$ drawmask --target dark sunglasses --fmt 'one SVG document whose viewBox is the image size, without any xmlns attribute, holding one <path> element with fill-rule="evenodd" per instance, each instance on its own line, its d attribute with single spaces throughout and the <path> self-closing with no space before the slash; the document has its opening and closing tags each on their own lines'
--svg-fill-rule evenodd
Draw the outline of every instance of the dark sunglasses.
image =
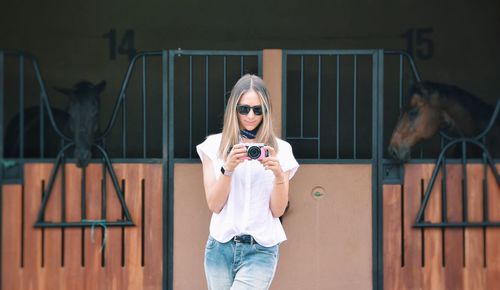
<svg viewBox="0 0 500 290">
<path fill-rule="evenodd" d="M 253 106 L 253 107 L 246 105 L 240 105 L 236 107 L 237 112 L 242 115 L 246 115 L 249 114 L 250 110 L 253 110 L 254 114 L 258 116 L 262 115 L 263 111 L 262 107 L 261 105 Z"/>
</svg>

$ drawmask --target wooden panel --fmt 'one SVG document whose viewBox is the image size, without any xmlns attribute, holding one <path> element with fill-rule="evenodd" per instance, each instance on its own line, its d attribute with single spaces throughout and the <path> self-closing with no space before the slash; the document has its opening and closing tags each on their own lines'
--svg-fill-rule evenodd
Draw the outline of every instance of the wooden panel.
<svg viewBox="0 0 500 290">
<path fill-rule="evenodd" d="M 59 284 L 63 282 L 60 271 L 61 270 L 62 254 L 61 250 L 62 246 L 62 229 L 56 228 L 48 228 L 44 230 L 44 248 L 42 249 L 44 257 L 44 262 L 41 271 L 40 284 L 43 285 L 42 289 L 59 289 Z M 46 221 L 61 221 L 61 201 L 62 183 L 61 172 L 59 172 L 53 185 L 52 193 L 50 195 L 46 209 L 45 216 Z M 45 191 L 48 191 L 49 182 L 53 166 L 48 164 L 43 166 L 43 180 L 45 180 Z"/>
<path fill-rule="evenodd" d="M 487 267 L 488 269 L 486 277 L 487 289 L 494 289 L 500 285 L 500 228 L 488 228 L 486 231 L 486 242 L 487 250 L 486 248 Z M 500 186 L 496 181 L 490 168 L 488 169 L 487 184 L 489 191 L 488 202 L 489 219 L 492 221 L 500 221 Z M 500 165 L 497 165 L 497 170 L 500 170 Z"/>
<path fill-rule="evenodd" d="M 161 289 L 164 269 L 163 268 L 163 246 L 166 241 L 163 240 L 163 190 L 162 192 L 163 185 L 162 164 L 144 165 L 145 193 L 144 201 L 145 205 L 145 223 L 144 236 L 145 240 L 144 259 L 145 264 L 143 268 L 144 273 L 143 278 L 143 290 Z"/>
<path fill-rule="evenodd" d="M 425 190 L 434 168 L 434 164 L 424 165 L 411 164 L 405 166 L 405 182 L 403 196 L 404 230 L 404 265 L 402 269 L 402 281 L 398 281 L 397 267 L 401 262 L 401 258 L 394 254 L 400 242 L 393 237 L 397 234 L 397 226 L 391 223 L 398 223 L 397 214 L 397 188 L 389 184 L 384 187 L 384 289 L 479 289 L 496 289 L 500 282 L 500 232 L 498 228 L 468 228 L 464 229 L 454 228 L 440 229 L 428 228 L 424 230 L 411 228 L 420 205 L 420 199 L 416 197 L 421 189 L 419 183 L 423 180 Z M 467 165 L 467 208 L 469 221 L 483 221 L 483 183 L 484 169 L 483 165 Z M 463 222 L 462 173 L 462 165 L 447 165 L 447 217 L 450 222 Z M 429 222 L 441 222 L 441 173 L 439 173 L 433 188 L 425 213 L 425 220 Z M 500 212 L 497 206 L 500 202 L 500 189 L 489 170 L 488 175 L 488 207 L 490 221 L 500 222 Z"/>
<path fill-rule="evenodd" d="M 445 289 L 449 289 L 464 290 L 463 279 L 463 266 L 464 260 L 463 253 L 464 241 L 463 243 L 464 231 L 462 228 L 446 228 L 444 233 L 445 245 L 445 265 L 444 269 L 445 281 Z M 462 222 L 462 180 L 463 176 L 461 167 L 454 165 L 448 165 L 446 170 L 447 206 L 447 217 L 450 222 Z"/>
<path fill-rule="evenodd" d="M 106 289 L 114 290 L 125 289 L 127 285 L 124 285 L 124 267 L 122 267 L 122 246 L 123 248 L 122 237 L 124 230 L 120 227 L 110 227 L 107 231 L 107 244 L 105 250 L 105 265 L 103 269 L 104 273 L 100 278 L 99 283 Z M 122 220 L 122 209 L 114 186 L 110 176 L 107 173 L 106 180 L 107 220 Z M 126 197 L 129 193 L 128 188 L 123 189 L 123 178 L 125 169 L 125 165 L 121 164 L 115 164 L 114 168 L 118 181 L 120 187 Z"/>
<path fill-rule="evenodd" d="M 465 257 L 464 280 L 464 289 L 485 289 L 485 281 L 483 233 L 483 229 L 479 228 L 465 228 Z M 482 183 L 484 174 L 482 165 L 467 165 L 467 189 L 468 211 L 468 218 L 470 222 L 481 222 L 483 219 L 483 198 Z"/>
<path fill-rule="evenodd" d="M 421 166 L 417 165 L 405 165 L 404 188 L 404 200 L 403 204 L 404 218 L 403 222 L 404 224 L 404 241 L 403 245 L 404 257 L 404 265 L 402 271 L 402 289 L 422 289 L 422 275 L 421 271 L 422 263 L 422 230 L 414 228 L 413 227 L 417 213 L 421 203 L 422 195 L 422 190 L 421 181 L 423 174 Z"/>
<path fill-rule="evenodd" d="M 75 260 L 71 265 L 77 267 L 80 265 L 84 265 L 81 270 L 77 272 L 73 271 L 72 273 L 80 273 L 82 282 L 80 287 L 87 290 L 102 288 L 102 281 L 105 280 L 104 270 L 103 259 L 105 248 L 103 248 L 103 244 L 105 232 L 101 227 L 96 226 L 92 235 L 92 228 L 78 229 L 71 229 L 73 236 L 73 246 L 75 250 L 80 251 L 74 253 Z M 86 218 L 90 220 L 98 220 L 103 219 L 102 213 L 103 177 L 103 166 L 100 164 L 90 164 L 87 168 L 85 173 L 86 181 L 85 185 L 86 189 Z M 71 218 L 79 221 L 82 217 L 80 208 L 81 206 L 81 193 L 79 184 L 81 183 L 82 171 L 73 166 L 74 170 L 73 191 L 72 206 L 75 210 Z M 81 251 L 83 246 L 83 258 Z"/>
<path fill-rule="evenodd" d="M 400 185 L 383 185 L 383 236 L 385 237 L 383 245 L 384 269 L 384 280 L 386 289 L 402 289 L 401 280 L 402 254 L 402 229 L 401 222 L 402 218 L 401 214 L 402 208 L 402 194 Z"/>
<path fill-rule="evenodd" d="M 42 256 L 46 262 L 42 246 L 42 238 L 45 234 L 44 230 L 33 228 L 41 204 L 42 192 L 42 179 L 46 184 L 49 177 L 45 175 L 47 164 L 28 164 L 25 168 L 25 208 L 24 212 L 25 220 L 25 241 L 24 246 L 25 260 L 22 281 L 22 289 L 36 289 L 45 284 L 43 281 L 44 277 L 42 269 Z"/>
<path fill-rule="evenodd" d="M 105 252 L 101 252 L 103 232 L 99 226 L 94 229 L 94 242 L 91 241 L 91 228 L 42 229 L 33 228 L 41 203 L 43 182 L 47 187 L 52 164 L 30 164 L 25 166 L 25 189 L 26 195 L 24 215 L 25 222 L 24 231 L 25 238 L 24 249 L 24 268 L 21 268 L 21 234 L 22 192 L 21 187 L 4 186 L 3 232 L 9 228 L 9 238 L 4 239 L 2 250 L 4 276 L 6 272 L 9 278 L 2 281 L 3 289 L 69 289 L 73 290 L 110 289 L 162 289 L 162 234 L 162 182 L 161 165 L 125 164 L 114 165 L 121 186 L 123 179 L 126 186 L 126 202 L 136 226 L 125 230 L 116 227 L 107 229 L 108 236 Z M 101 219 L 102 175 L 102 167 L 98 164 L 90 164 L 86 171 L 86 218 L 93 220 Z M 80 221 L 82 217 L 81 208 L 81 189 L 82 171 L 73 165 L 67 165 L 65 182 L 66 196 L 66 221 Z M 59 175 L 46 208 L 45 221 L 61 222 L 62 183 Z M 122 209 L 109 176 L 106 185 L 107 211 L 107 220 L 122 220 Z M 143 246 L 142 231 L 143 223 L 146 228 Z M 146 205 L 143 207 L 143 194 Z M 141 220 L 144 213 L 145 223 Z M 103 255 L 106 259 L 102 266 Z M 143 247 L 145 255 L 143 264 Z"/>
<path fill-rule="evenodd" d="M 444 289 L 443 256 L 442 239 L 444 231 L 438 228 L 430 228 L 425 230 L 424 243 L 424 266 L 422 270 L 423 284 L 423 289 Z M 434 185 L 431 192 L 428 205 L 424 215 L 425 220 L 432 223 L 438 223 L 442 221 L 442 175 L 440 171 L 436 177 Z M 422 165 L 422 170 L 424 181 L 424 189 L 427 189 L 435 166 L 432 164 L 430 165 Z"/>
<path fill-rule="evenodd" d="M 2 212 L 2 247 L 1 252 L 2 262 L 2 272 L 1 289 L 21 289 L 21 261 L 22 255 L 21 251 L 22 227 L 22 187 L 19 185 L 4 185 L 2 188 Z"/>
</svg>

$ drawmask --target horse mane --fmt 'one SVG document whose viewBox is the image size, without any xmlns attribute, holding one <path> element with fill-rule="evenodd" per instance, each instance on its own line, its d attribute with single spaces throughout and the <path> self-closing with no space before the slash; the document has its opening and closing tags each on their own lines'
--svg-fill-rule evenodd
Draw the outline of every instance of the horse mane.
<svg viewBox="0 0 500 290">
<path fill-rule="evenodd" d="M 432 95 L 438 95 L 444 102 L 453 102 L 459 105 L 471 114 L 471 116 L 485 124 L 489 122 L 494 110 L 493 106 L 485 102 L 471 93 L 463 89 L 453 85 L 428 81 L 423 81 L 414 86 L 411 91 L 411 95 L 417 94 L 429 101 Z"/>
</svg>

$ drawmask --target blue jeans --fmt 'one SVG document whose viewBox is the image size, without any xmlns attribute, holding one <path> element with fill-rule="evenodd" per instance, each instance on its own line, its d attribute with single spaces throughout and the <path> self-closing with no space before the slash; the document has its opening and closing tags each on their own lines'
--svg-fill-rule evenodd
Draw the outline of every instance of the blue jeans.
<svg viewBox="0 0 500 290">
<path fill-rule="evenodd" d="M 267 290 L 270 286 L 275 273 L 279 254 L 279 246 L 265 247 L 260 245 L 254 241 L 250 243 L 235 242 L 233 239 L 226 243 L 221 243 L 209 236 L 206 246 L 204 267 L 209 290 Z"/>
</svg>

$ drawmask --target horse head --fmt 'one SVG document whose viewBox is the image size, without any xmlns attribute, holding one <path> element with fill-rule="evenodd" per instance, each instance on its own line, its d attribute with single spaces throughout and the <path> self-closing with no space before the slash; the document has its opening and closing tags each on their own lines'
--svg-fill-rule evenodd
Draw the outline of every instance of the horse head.
<svg viewBox="0 0 500 290">
<path fill-rule="evenodd" d="M 96 85 L 86 81 L 81 81 L 72 88 L 57 88 L 58 91 L 68 96 L 70 101 L 68 109 L 69 119 L 69 128 L 72 138 L 75 143 L 74 156 L 76 158 L 77 166 L 82 168 L 87 166 L 91 158 L 91 147 L 95 140 L 99 131 L 100 95 L 106 86 L 106 82 L 102 81 Z"/>
<path fill-rule="evenodd" d="M 439 93 L 426 83 L 419 83 L 412 88 L 410 95 L 410 99 L 408 103 L 401 113 L 391 137 L 388 149 L 389 154 L 395 159 L 402 162 L 409 160 L 411 148 L 416 144 L 422 141 L 430 138 L 435 135 L 444 124 L 451 124 L 451 120 L 447 114 L 442 109 L 442 104 L 438 101 Z"/>
</svg>

